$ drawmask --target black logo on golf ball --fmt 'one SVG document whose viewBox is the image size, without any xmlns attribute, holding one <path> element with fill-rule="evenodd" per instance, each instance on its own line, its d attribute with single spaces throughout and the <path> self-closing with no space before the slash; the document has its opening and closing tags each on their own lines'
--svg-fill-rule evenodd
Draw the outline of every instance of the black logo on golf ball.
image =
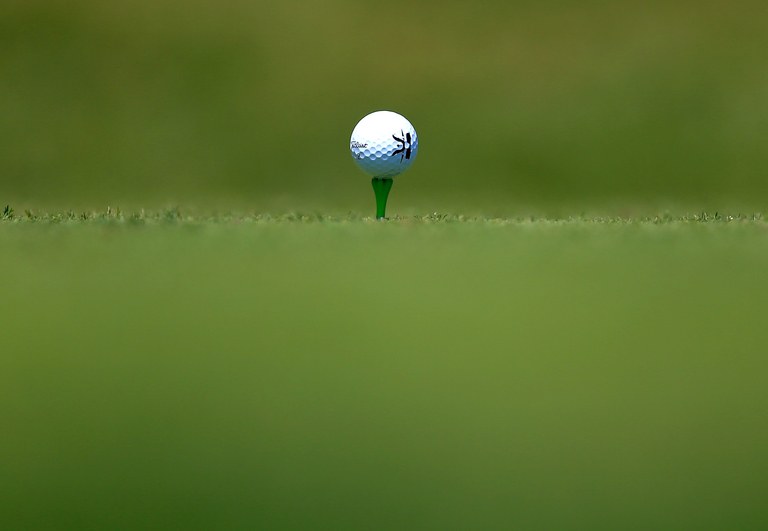
<svg viewBox="0 0 768 531">
<path fill-rule="evenodd" d="M 403 134 L 403 131 L 401 130 L 401 138 L 394 135 L 392 135 L 393 139 L 398 143 L 398 149 L 393 152 L 392 156 L 401 155 L 401 164 L 405 158 L 408 160 L 411 158 L 412 148 L 412 141 L 410 132 Z"/>
</svg>

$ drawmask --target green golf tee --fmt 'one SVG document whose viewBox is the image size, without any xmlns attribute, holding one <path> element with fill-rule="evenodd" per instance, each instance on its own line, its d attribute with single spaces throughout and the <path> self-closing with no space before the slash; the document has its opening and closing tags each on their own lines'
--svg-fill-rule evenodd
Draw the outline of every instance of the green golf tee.
<svg viewBox="0 0 768 531">
<path fill-rule="evenodd" d="M 372 178 L 372 184 L 376 198 L 376 218 L 377 220 L 385 218 L 386 205 L 389 192 L 393 184 L 393 179 L 388 179 Z"/>
</svg>

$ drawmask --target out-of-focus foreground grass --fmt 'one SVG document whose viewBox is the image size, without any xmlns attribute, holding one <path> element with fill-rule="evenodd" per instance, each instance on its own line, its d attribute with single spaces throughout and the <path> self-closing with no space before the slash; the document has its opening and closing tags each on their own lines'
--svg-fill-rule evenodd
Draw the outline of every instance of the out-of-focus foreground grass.
<svg viewBox="0 0 768 531">
<path fill-rule="evenodd" d="M 375 109 L 390 108 L 409 116 L 421 136 L 419 160 L 396 190 L 401 205 L 417 212 L 452 211 L 515 214 L 512 206 L 562 203 L 579 213 L 582 205 L 682 203 L 684 207 L 718 209 L 727 204 L 763 210 L 768 199 L 768 99 L 768 79 L 764 50 L 768 49 L 768 6 L 761 0 L 539 1 L 393 0 L 385 5 L 371 0 L 276 1 L 136 0 L 127 3 L 92 0 L 3 0 L 0 9 L 0 203 L 63 209 L 113 204 L 151 207 L 171 203 L 190 205 L 231 202 L 239 207 L 347 211 L 370 201 L 370 187 L 348 157 L 348 137 L 357 120 Z"/>
<path fill-rule="evenodd" d="M 536 529 L 760 529 L 768 525 L 763 496 L 768 489 L 765 301 L 768 297 L 768 234 L 764 222 L 682 223 L 365 223 L 175 223 L 141 226 L 88 223 L 0 224 L 0 422 L 0 515 L 8 529 Z"/>
</svg>

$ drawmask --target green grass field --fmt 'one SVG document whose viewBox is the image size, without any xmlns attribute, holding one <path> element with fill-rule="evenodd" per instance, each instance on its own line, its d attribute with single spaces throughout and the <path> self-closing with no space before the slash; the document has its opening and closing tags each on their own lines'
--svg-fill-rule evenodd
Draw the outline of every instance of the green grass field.
<svg viewBox="0 0 768 531">
<path fill-rule="evenodd" d="M 355 216 L 190 215 L 173 209 L 154 213 L 6 214 L 0 222 L 0 424 L 0 514 L 7 529 L 739 529 L 764 529 L 768 524 L 763 495 L 768 488 L 765 302 L 768 298 L 768 224 L 758 215 L 653 216 L 646 219 L 488 219 L 433 215 L 378 222 Z"/>
</svg>

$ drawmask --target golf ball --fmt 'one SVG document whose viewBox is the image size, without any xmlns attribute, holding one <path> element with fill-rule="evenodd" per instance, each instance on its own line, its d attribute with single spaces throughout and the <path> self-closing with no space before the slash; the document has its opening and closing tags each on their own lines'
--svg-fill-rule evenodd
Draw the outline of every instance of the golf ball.
<svg viewBox="0 0 768 531">
<path fill-rule="evenodd" d="M 391 178 L 405 171 L 415 160 L 418 150 L 418 138 L 415 130 L 409 121 L 399 114 L 389 111 L 377 111 L 366 116 L 357 124 L 352 133 L 350 143 L 350 149 L 353 158 L 361 169 L 373 177 L 382 179 Z"/>
</svg>

